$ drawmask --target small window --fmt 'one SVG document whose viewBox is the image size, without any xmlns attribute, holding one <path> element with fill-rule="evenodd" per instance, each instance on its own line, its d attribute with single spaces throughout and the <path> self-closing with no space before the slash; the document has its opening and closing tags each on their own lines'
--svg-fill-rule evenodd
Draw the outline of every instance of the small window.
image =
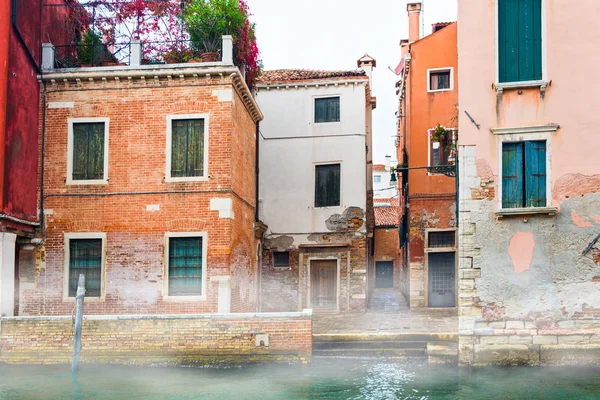
<svg viewBox="0 0 600 400">
<path fill-rule="evenodd" d="M 276 267 L 289 267 L 289 251 L 277 251 L 273 252 L 273 265 Z"/>
<path fill-rule="evenodd" d="M 340 97 L 330 97 L 328 98 L 315 98 L 315 123 L 340 122 Z"/>
<path fill-rule="evenodd" d="M 500 83 L 542 80 L 542 0 L 498 0 L 498 47 L 499 79 Z"/>
<path fill-rule="evenodd" d="M 374 182 L 376 183 L 380 183 L 381 181 L 381 175 L 375 175 L 374 178 Z"/>
<path fill-rule="evenodd" d="M 546 166 L 546 141 L 506 142 L 502 143 L 502 208 L 546 207 L 546 187 L 547 183 Z"/>
<path fill-rule="evenodd" d="M 431 71 L 429 74 L 429 91 L 446 90 L 451 90 L 451 70 L 445 70 L 443 71 Z"/>
<path fill-rule="evenodd" d="M 203 177 L 205 172 L 204 170 L 205 158 L 205 119 L 173 119 L 171 122 L 171 143 L 170 178 L 179 178 Z"/>
<path fill-rule="evenodd" d="M 455 231 L 441 231 L 435 232 L 428 232 L 428 248 L 448 248 L 455 247 Z"/>
<path fill-rule="evenodd" d="M 168 296 L 202 296 L 203 260 L 203 241 L 202 237 L 169 237 L 168 262 Z"/>
<path fill-rule="evenodd" d="M 87 120 L 79 122 L 75 121 L 71 122 L 69 136 L 69 149 L 71 153 L 69 158 L 68 167 L 68 182 L 77 183 L 96 183 L 106 181 L 107 155 L 107 123 L 96 119 Z"/>
<path fill-rule="evenodd" d="M 330 164 L 326 165 L 315 165 L 315 207 L 319 207 L 340 206 L 340 164 Z"/>
<path fill-rule="evenodd" d="M 68 260 L 69 272 L 68 297 L 75 297 L 77 293 L 78 282 L 80 273 L 85 275 L 85 297 L 101 297 L 102 271 L 102 239 L 67 239 L 69 242 L 69 262 Z"/>
<path fill-rule="evenodd" d="M 447 130 L 445 136 L 438 141 L 432 140 L 431 133 L 431 129 L 429 132 L 429 166 L 433 167 L 436 166 L 444 166 L 449 165 L 449 159 L 452 154 L 453 144 L 455 140 L 453 130 Z"/>
</svg>

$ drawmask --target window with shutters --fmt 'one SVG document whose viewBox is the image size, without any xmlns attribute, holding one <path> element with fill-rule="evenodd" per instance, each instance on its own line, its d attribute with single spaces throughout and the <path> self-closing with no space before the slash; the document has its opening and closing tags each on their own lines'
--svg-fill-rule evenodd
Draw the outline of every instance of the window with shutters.
<svg viewBox="0 0 600 400">
<path fill-rule="evenodd" d="M 341 164 L 336 164 L 315 165 L 315 207 L 321 207 L 340 206 L 341 190 Z"/>
<path fill-rule="evenodd" d="M 450 68 L 445 68 L 427 69 L 427 76 L 428 80 L 427 85 L 428 92 L 448 91 L 453 89 L 453 68 L 449 67 Z"/>
<path fill-rule="evenodd" d="M 315 123 L 340 122 L 340 98 L 338 95 L 337 97 L 315 98 Z"/>
<path fill-rule="evenodd" d="M 85 297 L 98 298 L 102 297 L 103 293 L 103 284 L 104 252 L 106 236 L 104 233 L 65 233 L 65 297 L 76 297 L 79 277 L 82 273 L 85 277 Z"/>
<path fill-rule="evenodd" d="M 166 258 L 167 262 L 167 296 L 172 297 L 193 296 L 197 297 L 204 296 L 206 271 L 206 233 L 169 233 L 167 236 L 167 254 Z"/>
<path fill-rule="evenodd" d="M 108 118 L 80 118 L 76 119 L 69 119 L 68 142 L 67 181 L 68 184 L 105 184 L 108 180 Z"/>
<path fill-rule="evenodd" d="M 542 80 L 542 0 L 498 0 L 498 43 L 499 83 L 535 81 Z"/>
<path fill-rule="evenodd" d="M 546 166 L 547 160 L 546 155 L 547 147 L 545 139 L 519 142 L 502 142 L 502 209 L 516 208 L 547 207 L 547 175 Z"/>
<path fill-rule="evenodd" d="M 166 181 L 181 181 L 202 180 L 207 178 L 207 146 L 208 116 L 204 115 L 182 115 L 180 116 L 167 116 L 168 127 L 167 148 L 167 162 Z"/>
</svg>

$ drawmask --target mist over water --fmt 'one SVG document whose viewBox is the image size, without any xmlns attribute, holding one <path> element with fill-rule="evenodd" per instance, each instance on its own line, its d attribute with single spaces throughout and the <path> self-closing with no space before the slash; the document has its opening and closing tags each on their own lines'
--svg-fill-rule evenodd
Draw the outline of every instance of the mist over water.
<svg viewBox="0 0 600 400">
<path fill-rule="evenodd" d="M 69 366 L 20 366 L 0 365 L 0 399 L 266 399 L 417 399 L 422 400 L 451 399 L 600 399 L 600 369 L 556 368 L 459 368 L 455 366 L 431 366 L 424 362 L 380 360 L 352 358 L 314 358 L 312 365 L 261 365 L 226 369 L 156 368 L 103 365 L 82 365 L 78 374 L 71 375 Z"/>
</svg>

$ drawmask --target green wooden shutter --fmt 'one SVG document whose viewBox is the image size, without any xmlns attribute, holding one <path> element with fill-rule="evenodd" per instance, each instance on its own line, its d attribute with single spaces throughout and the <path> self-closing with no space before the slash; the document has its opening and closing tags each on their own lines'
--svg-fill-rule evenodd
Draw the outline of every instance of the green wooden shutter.
<svg viewBox="0 0 600 400">
<path fill-rule="evenodd" d="M 315 122 L 318 123 L 327 122 L 327 104 L 326 99 L 315 99 Z"/>
<path fill-rule="evenodd" d="M 331 164 L 329 165 L 318 165 L 315 169 L 315 207 L 340 206 L 340 164 Z"/>
<path fill-rule="evenodd" d="M 525 196 L 527 207 L 546 207 L 546 141 L 526 141 L 525 144 Z"/>
<path fill-rule="evenodd" d="M 104 123 L 95 123 L 93 124 L 89 124 L 88 131 L 88 143 L 89 147 L 88 152 L 88 160 L 87 179 L 104 179 Z"/>
<path fill-rule="evenodd" d="M 204 142 L 203 140 L 204 120 L 189 120 L 187 123 L 187 132 L 188 136 L 187 143 L 187 157 L 186 176 L 191 177 L 203 176 L 203 163 L 204 165 L 203 146 Z"/>
<path fill-rule="evenodd" d="M 339 122 L 340 120 L 340 101 L 339 97 L 334 97 L 336 98 L 331 98 L 327 99 L 328 101 L 328 112 L 327 121 L 330 122 Z"/>
<path fill-rule="evenodd" d="M 69 246 L 69 297 L 76 297 L 79 274 L 85 274 L 85 281 L 86 297 L 101 297 L 101 291 L 102 239 L 70 239 Z"/>
<path fill-rule="evenodd" d="M 185 176 L 186 170 L 186 144 L 187 132 L 186 125 L 184 120 L 172 120 L 172 127 L 171 150 L 171 177 L 181 177 Z"/>
<path fill-rule="evenodd" d="M 502 208 L 518 208 L 523 207 L 523 189 L 524 185 L 523 178 L 523 142 L 516 143 L 503 143 L 502 152 Z"/>
<path fill-rule="evenodd" d="M 77 124 L 73 124 L 73 148 L 72 171 L 72 180 L 81 180 L 86 179 L 88 163 L 88 133 L 87 124 L 75 123 Z"/>
<path fill-rule="evenodd" d="M 193 237 L 187 238 L 170 238 L 169 243 L 169 296 L 178 296 L 202 295 L 202 238 Z"/>
<path fill-rule="evenodd" d="M 542 69 L 541 0 L 499 0 L 498 11 L 499 78 L 500 82 L 511 82 L 535 80 L 542 80 Z"/>
<path fill-rule="evenodd" d="M 329 167 L 327 183 L 328 195 L 328 201 L 327 202 L 329 206 L 340 206 L 340 164 L 335 164 L 330 166 Z"/>
</svg>

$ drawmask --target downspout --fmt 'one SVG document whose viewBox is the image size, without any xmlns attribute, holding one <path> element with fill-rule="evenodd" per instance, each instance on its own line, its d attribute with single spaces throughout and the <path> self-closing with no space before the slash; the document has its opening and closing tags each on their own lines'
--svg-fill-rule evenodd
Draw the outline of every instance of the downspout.
<svg viewBox="0 0 600 400">
<path fill-rule="evenodd" d="M 255 125 L 255 193 L 256 197 L 255 200 L 255 222 L 259 222 L 259 215 L 260 217 L 259 210 L 260 205 L 259 202 L 259 142 L 260 130 L 259 126 L 260 122 L 258 120 Z"/>
<path fill-rule="evenodd" d="M 40 210 L 39 219 L 40 227 L 42 235 L 42 239 L 40 245 L 45 242 L 45 229 L 44 206 L 45 199 L 44 194 L 44 185 L 45 163 L 45 141 L 46 119 L 46 114 L 47 92 L 46 83 L 42 77 L 41 81 L 43 86 L 42 97 L 42 113 L 41 136 L 41 154 L 40 181 Z"/>
</svg>

